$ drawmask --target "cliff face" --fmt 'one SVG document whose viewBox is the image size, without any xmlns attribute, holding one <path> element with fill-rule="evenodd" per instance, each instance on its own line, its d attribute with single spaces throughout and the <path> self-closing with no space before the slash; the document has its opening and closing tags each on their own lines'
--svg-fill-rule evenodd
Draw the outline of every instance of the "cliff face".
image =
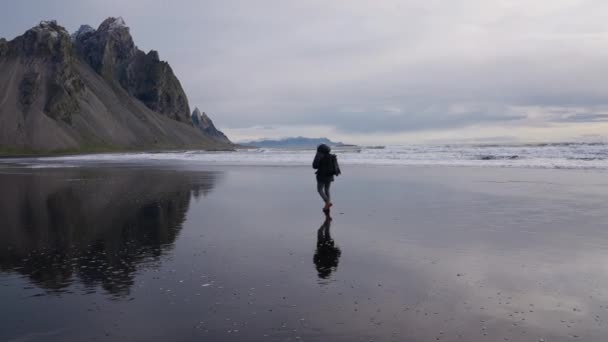
<svg viewBox="0 0 608 342">
<path fill-rule="evenodd" d="M 195 127 L 201 130 L 202 133 L 216 141 L 223 143 L 230 143 L 230 141 L 225 134 L 217 129 L 210 118 L 203 112 L 201 113 L 199 109 L 196 107 L 192 114 L 192 121 Z"/>
<path fill-rule="evenodd" d="M 0 38 L 0 57 L 2 57 L 7 53 L 8 49 L 8 44 L 5 38 Z"/>
<path fill-rule="evenodd" d="M 65 29 L 53 22 L 42 22 L 41 24 L 28 31 L 23 35 L 8 43 L 5 54 L 9 57 L 19 58 L 26 63 L 27 67 L 19 84 L 18 95 L 18 102 L 23 109 L 25 114 L 29 113 L 30 108 L 39 101 L 47 115 L 56 120 L 61 120 L 67 123 L 71 123 L 72 117 L 80 108 L 77 98 L 84 89 L 84 85 L 74 68 L 74 58 L 69 35 Z"/>
<path fill-rule="evenodd" d="M 147 107 L 172 119 L 186 123 L 190 122 L 189 117 L 190 111 L 186 95 L 168 63 L 160 61 L 158 52 L 152 50 L 147 54 L 137 48 L 134 43 L 129 29 L 122 18 L 107 18 L 95 31 L 83 25 L 74 38 L 76 49 L 85 61 L 98 73 L 110 81 L 117 81 L 124 90 L 144 103 Z"/>
<path fill-rule="evenodd" d="M 16 153 L 121 149 L 212 148 L 231 148 L 229 141 L 220 141 L 192 126 L 187 98 L 179 82 L 166 62 L 160 61 L 155 50 L 146 54 L 136 48 L 128 28 L 120 18 L 109 18 L 103 22 L 97 30 L 84 26 L 71 36 L 54 21 L 43 22 L 10 42 L 0 38 L 0 154 L 8 152 Z"/>
</svg>

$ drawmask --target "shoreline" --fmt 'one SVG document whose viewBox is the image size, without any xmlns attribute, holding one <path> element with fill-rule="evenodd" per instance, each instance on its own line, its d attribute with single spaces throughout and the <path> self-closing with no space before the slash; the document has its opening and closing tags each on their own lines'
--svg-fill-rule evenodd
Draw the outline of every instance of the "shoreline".
<svg viewBox="0 0 608 342">
<path fill-rule="evenodd" d="M 217 150 L 178 150 L 174 151 L 153 151 L 107 152 L 76 154 L 46 155 L 0 156 L 0 166 L 4 163 L 14 163 L 26 167 L 35 165 L 38 169 L 51 168 L 72 167 L 89 167 L 93 165 L 110 168 L 129 165 L 154 168 L 158 166 L 171 167 L 177 162 L 181 167 L 185 166 L 189 169 L 202 169 L 211 168 L 218 169 L 277 168 L 295 168 L 312 169 L 308 163 L 261 162 L 239 161 L 206 161 L 175 158 L 158 159 L 146 158 L 136 159 L 126 158 L 129 154 L 135 156 L 144 154 L 157 155 L 168 153 L 201 152 L 221 152 L 236 153 L 235 151 Z M 550 171 L 596 173 L 602 174 L 607 173 L 608 169 L 596 167 L 548 167 L 509 165 L 477 165 L 447 164 L 427 164 L 423 163 L 417 164 L 375 163 L 359 163 L 339 162 L 344 170 L 355 169 L 391 169 L 395 170 L 416 169 L 448 169 L 461 170 L 465 169 L 480 170 L 495 170 Z M 111 155 L 118 154 L 125 158 L 107 159 L 77 159 L 78 157 Z M 348 177 L 348 173 L 341 175 L 337 179 Z M 75 157 L 76 159 L 63 160 L 66 157 Z M 44 158 L 44 161 L 38 161 L 37 158 Z M 23 163 L 32 160 L 31 164 Z M 33 162 L 46 164 L 37 165 Z M 63 164 L 70 162 L 69 166 Z"/>
<path fill-rule="evenodd" d="M 180 153 L 192 151 L 221 152 L 233 152 L 242 147 L 238 146 L 234 146 L 230 148 L 218 148 L 196 149 L 116 149 L 104 149 L 82 150 L 40 151 L 26 152 L 18 151 L 13 153 L 0 150 L 0 159 L 21 158 L 44 157 L 56 157 L 71 156 L 92 155 L 109 154 L 122 153 L 127 154 L 131 153 L 135 154 L 144 153 L 168 153 L 175 152 Z"/>
</svg>

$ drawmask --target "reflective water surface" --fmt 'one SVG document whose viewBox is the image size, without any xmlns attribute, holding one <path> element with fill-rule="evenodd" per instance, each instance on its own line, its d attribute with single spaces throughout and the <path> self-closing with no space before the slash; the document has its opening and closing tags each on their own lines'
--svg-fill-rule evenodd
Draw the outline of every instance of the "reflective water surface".
<svg viewBox="0 0 608 342">
<path fill-rule="evenodd" d="M 79 283 L 84 291 L 96 291 L 97 286 L 109 294 L 119 297 L 128 296 L 138 267 L 153 267 L 167 251 L 171 250 L 182 225 L 192 197 L 199 198 L 212 190 L 217 174 L 208 172 L 195 175 L 183 174 L 173 177 L 165 172 L 114 170 L 52 169 L 38 172 L 10 172 L 0 177 L 0 186 L 2 193 L 0 200 L 0 216 L 4 224 L 0 232 L 0 271 L 12 271 L 24 275 L 32 284 L 43 290 L 32 295 L 70 293 L 72 284 Z"/>
<path fill-rule="evenodd" d="M 0 341 L 481 341 L 603 341 L 608 339 L 608 234 L 606 230 L 608 187 L 604 173 L 587 171 L 433 168 L 349 167 L 333 186 L 335 204 L 331 221 L 323 216 L 311 169 L 300 167 L 209 167 L 163 164 L 88 164 L 77 167 L 31 168 L 0 162 Z"/>
<path fill-rule="evenodd" d="M 341 252 L 340 248 L 336 245 L 334 240 L 331 236 L 331 224 L 332 218 L 326 217 L 317 232 L 317 248 L 314 257 L 314 262 L 320 279 L 329 279 L 332 273 L 337 270 L 337 269 Z"/>
</svg>

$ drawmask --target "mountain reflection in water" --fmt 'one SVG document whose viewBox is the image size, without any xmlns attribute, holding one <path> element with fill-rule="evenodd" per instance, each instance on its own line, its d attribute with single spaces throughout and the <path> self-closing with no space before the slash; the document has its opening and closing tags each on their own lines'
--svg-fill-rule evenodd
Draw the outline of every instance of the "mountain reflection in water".
<svg viewBox="0 0 608 342">
<path fill-rule="evenodd" d="M 210 172 L 175 173 L 170 171 L 131 169 L 79 169 L 23 170 L 18 173 L 0 172 L 0 215 L 3 224 L 0 233 L 0 272 L 15 272 L 28 278 L 30 282 L 45 290 L 46 294 L 59 294 L 74 291 L 73 284 L 78 284 L 86 292 L 95 292 L 100 285 L 107 293 L 120 298 L 128 295 L 138 269 L 157 265 L 163 254 L 171 250 L 180 231 L 190 204 L 191 197 L 197 199 L 208 194 L 212 189 L 220 173 Z"/>
</svg>

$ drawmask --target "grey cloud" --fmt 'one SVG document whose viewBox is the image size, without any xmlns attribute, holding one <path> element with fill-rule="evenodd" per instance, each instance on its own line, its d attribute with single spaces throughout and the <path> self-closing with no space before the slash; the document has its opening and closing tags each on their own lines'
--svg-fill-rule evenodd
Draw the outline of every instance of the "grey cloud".
<svg viewBox="0 0 608 342">
<path fill-rule="evenodd" d="M 583 113 L 577 114 L 567 115 L 556 120 L 556 122 L 608 122 L 608 114 L 603 114 Z"/>
<path fill-rule="evenodd" d="M 608 122 L 608 108 L 604 105 L 595 106 L 595 105 L 580 106 L 574 105 L 568 105 L 566 106 L 553 106 L 528 108 L 524 107 L 519 108 L 520 111 L 530 113 L 530 115 L 547 123 L 583 123 Z"/>
<path fill-rule="evenodd" d="M 83 23 L 98 25 L 104 17 L 120 15 L 126 19 L 140 48 L 159 50 L 162 59 L 168 60 L 182 81 L 192 104 L 211 114 L 220 127 L 238 128 L 256 125 L 331 125 L 344 132 L 402 132 L 463 127 L 482 124 L 527 124 L 532 121 L 572 123 L 605 121 L 603 113 L 593 109 L 608 105 L 608 50 L 605 45 L 608 30 L 603 13 L 608 12 L 608 3 L 601 1 L 546 0 L 533 2 L 490 2 L 481 0 L 445 1 L 393 1 L 371 2 L 362 0 L 289 2 L 285 1 L 205 1 L 117 0 L 95 1 L 58 0 L 53 2 L 28 0 L 4 4 L 0 17 L 0 35 L 10 38 L 21 33 L 41 19 L 56 19 L 72 31 Z M 554 107 L 590 107 L 587 113 L 553 115 L 549 113 Z M 535 117 L 519 107 L 545 108 L 546 115 Z"/>
<path fill-rule="evenodd" d="M 360 110 L 344 112 L 331 112 L 327 109 L 311 110 L 309 115 L 297 115 L 298 121 L 290 119 L 280 123 L 286 124 L 291 123 L 306 125 L 320 123 L 332 126 L 339 132 L 350 133 L 383 132 L 392 133 L 434 129 L 455 128 L 476 124 L 491 123 L 500 123 L 525 119 L 527 115 L 518 113 L 506 108 L 481 107 L 464 105 L 457 111 L 449 107 L 436 105 L 425 108 L 408 108 L 397 113 L 384 111 L 380 109 L 374 110 Z"/>
</svg>

